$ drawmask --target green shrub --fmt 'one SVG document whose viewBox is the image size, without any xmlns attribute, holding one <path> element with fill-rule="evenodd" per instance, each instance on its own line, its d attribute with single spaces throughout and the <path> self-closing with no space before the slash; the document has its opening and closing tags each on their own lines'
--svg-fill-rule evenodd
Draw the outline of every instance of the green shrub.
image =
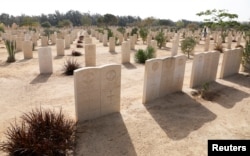
<svg viewBox="0 0 250 156">
<path fill-rule="evenodd" d="M 70 58 L 72 59 L 67 59 L 64 63 L 64 68 L 63 68 L 65 76 L 66 75 L 73 75 L 74 71 L 75 70 L 80 68 L 81 67 L 79 63 L 78 63 L 76 59 Z"/>
<path fill-rule="evenodd" d="M 138 28 L 133 28 L 131 32 L 131 36 L 134 36 L 132 35 L 137 34 L 138 30 Z"/>
<path fill-rule="evenodd" d="M 124 34 L 126 30 L 125 29 L 124 27 L 120 27 L 116 29 L 118 30 L 116 31 L 118 31 L 122 34 Z"/>
<path fill-rule="evenodd" d="M 139 49 L 135 54 L 135 62 L 139 63 L 143 63 L 143 65 L 146 61 L 147 60 L 155 57 L 155 51 L 153 47 L 149 46 L 146 50 Z"/>
<path fill-rule="evenodd" d="M 162 47 L 166 40 L 166 39 L 162 30 L 159 32 L 158 32 L 155 38 L 155 40 L 157 41 L 157 45 L 160 49 Z"/>
<path fill-rule="evenodd" d="M 148 33 L 148 30 L 144 28 L 141 28 L 139 32 L 140 35 L 143 41 L 143 43 L 146 41 Z"/>
<path fill-rule="evenodd" d="M 112 31 L 110 30 L 112 29 L 107 28 L 108 34 L 108 41 L 110 37 L 114 37 L 114 35 Z"/>
<path fill-rule="evenodd" d="M 5 40 L 5 44 L 8 54 L 7 62 L 12 63 L 10 62 L 15 62 L 15 53 L 16 45 L 15 41 L 7 40 Z"/>
<path fill-rule="evenodd" d="M 194 50 L 196 43 L 195 39 L 191 37 L 189 37 L 185 38 L 185 39 L 181 41 L 181 49 L 184 54 L 187 53 L 188 54 L 188 58 L 190 58 L 190 53 Z"/>
<path fill-rule="evenodd" d="M 0 23 L 0 32 L 5 32 L 4 28 L 4 24 Z"/>
<path fill-rule="evenodd" d="M 35 109 L 28 113 L 25 113 L 21 118 L 21 123 L 19 126 L 17 123 L 13 124 L 8 128 L 6 133 L 8 141 L 0 144 L 0 150 L 4 151 L 13 156 L 28 156 L 35 155 L 40 156 L 44 155 L 57 156 L 64 156 L 68 153 L 73 150 L 74 146 L 74 134 L 75 124 L 73 120 L 66 119 L 66 118 L 61 111 L 58 113 L 48 110 Z"/>
</svg>

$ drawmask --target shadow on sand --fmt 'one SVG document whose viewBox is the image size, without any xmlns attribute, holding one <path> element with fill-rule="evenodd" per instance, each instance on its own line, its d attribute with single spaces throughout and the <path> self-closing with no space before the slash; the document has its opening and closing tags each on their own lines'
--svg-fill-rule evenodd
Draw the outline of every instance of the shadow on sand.
<svg viewBox="0 0 250 156">
<path fill-rule="evenodd" d="M 226 81 L 227 81 L 240 85 L 244 87 L 250 88 L 250 78 L 249 74 L 242 74 L 238 73 L 240 74 L 236 74 L 232 76 L 222 79 Z"/>
<path fill-rule="evenodd" d="M 152 102 L 146 104 L 145 106 L 147 110 L 151 115 L 154 119 L 165 132 L 168 136 L 170 138 L 174 140 L 180 140 L 188 136 L 191 132 L 196 130 L 200 128 L 207 122 L 209 122 L 215 120 L 217 116 L 215 114 L 193 99 L 188 95 L 182 92 L 178 92 L 180 93 L 176 93 L 168 95 L 162 98 L 156 100 Z"/>
<path fill-rule="evenodd" d="M 130 63 L 122 63 L 123 66 L 128 69 L 136 69 L 136 66 Z"/>
<path fill-rule="evenodd" d="M 105 156 L 103 155 L 112 156 L 127 155 L 132 156 L 136 156 L 136 153 L 130 137 L 127 130 L 122 117 L 119 113 L 113 113 L 115 114 L 108 115 L 94 120 L 88 121 L 77 126 L 76 141 L 77 142 L 76 147 L 76 155 L 79 156 L 85 155 L 89 156 L 93 155 L 98 156 Z"/>
<path fill-rule="evenodd" d="M 243 91 L 237 89 L 233 87 L 227 86 L 217 82 L 214 82 L 210 84 L 209 90 L 213 92 L 218 95 L 217 97 L 212 100 L 212 102 L 219 104 L 224 107 L 229 109 L 234 107 L 236 103 L 241 101 L 245 98 L 249 97 L 249 94 Z M 247 81 L 241 81 L 238 79 L 238 81 L 237 79 L 237 77 L 233 77 L 235 78 L 227 78 L 227 80 L 237 80 L 237 81 L 233 82 L 234 83 L 247 83 Z M 249 84 L 250 82 L 250 79 L 248 81 Z M 249 87 L 250 85 L 248 84 L 248 85 Z"/>
<path fill-rule="evenodd" d="M 43 83 L 47 82 L 49 78 L 50 78 L 52 74 L 40 74 L 36 76 L 30 83 L 31 84 Z"/>
</svg>

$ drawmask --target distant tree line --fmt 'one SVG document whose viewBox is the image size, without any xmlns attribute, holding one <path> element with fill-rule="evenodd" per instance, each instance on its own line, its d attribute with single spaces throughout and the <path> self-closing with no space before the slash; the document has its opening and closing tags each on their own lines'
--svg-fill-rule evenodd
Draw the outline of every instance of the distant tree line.
<svg viewBox="0 0 250 156">
<path fill-rule="evenodd" d="M 173 28 L 174 30 L 184 28 L 188 28 L 191 30 L 196 30 L 204 26 L 204 22 L 191 21 L 183 19 L 176 22 L 169 19 L 157 19 L 153 17 L 150 17 L 143 19 L 137 16 L 116 16 L 112 14 L 106 14 L 104 15 L 98 14 L 82 13 L 78 11 L 74 10 L 70 10 L 65 13 L 58 12 L 60 11 L 56 11 L 52 14 L 42 14 L 38 16 L 30 16 L 23 14 L 19 16 L 13 16 L 3 12 L 0 16 L 0 22 L 7 26 L 11 26 L 13 22 L 20 26 L 24 26 L 33 27 L 41 26 L 47 28 L 52 27 L 50 26 L 57 27 L 82 26 L 103 26 L 101 27 L 110 26 L 118 26 L 123 27 L 127 26 L 148 27 L 164 27 L 164 26 Z M 240 29 L 249 29 L 249 23 L 243 23 L 236 28 Z"/>
</svg>

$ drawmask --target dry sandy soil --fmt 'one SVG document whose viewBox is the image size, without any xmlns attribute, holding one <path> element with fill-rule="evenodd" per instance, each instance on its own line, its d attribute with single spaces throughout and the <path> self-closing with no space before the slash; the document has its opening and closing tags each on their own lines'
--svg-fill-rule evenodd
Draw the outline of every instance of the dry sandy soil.
<svg viewBox="0 0 250 156">
<path fill-rule="evenodd" d="M 207 155 L 207 143 L 208 139 L 250 139 L 250 77 L 245 73 L 240 73 L 225 79 L 218 79 L 209 86 L 216 95 L 212 101 L 207 101 L 200 98 L 191 96 L 192 89 L 189 88 L 189 84 L 192 65 L 192 59 L 188 60 L 186 66 L 183 92 L 172 94 L 156 100 L 145 105 L 142 104 L 142 96 L 144 73 L 144 65 L 134 63 L 134 51 L 132 51 L 131 58 L 131 64 L 122 65 L 121 96 L 121 112 L 86 122 L 78 126 L 77 131 L 77 140 L 76 155 L 99 156 L 117 156 L 122 155 L 137 156 L 161 156 L 165 155 L 178 156 L 203 156 Z M 4 133 L 9 125 L 21 116 L 25 112 L 38 107 L 56 109 L 62 108 L 63 112 L 71 118 L 75 119 L 75 108 L 73 76 L 64 76 L 62 73 L 62 67 L 66 58 L 70 57 L 71 52 L 76 46 L 75 44 L 71 45 L 71 49 L 66 50 L 66 56 L 62 57 L 56 57 L 55 46 L 51 46 L 53 54 L 53 63 L 54 73 L 50 75 L 39 75 L 38 59 L 37 52 L 38 46 L 34 52 L 34 59 L 24 60 L 22 51 L 16 54 L 17 61 L 10 64 L 6 63 L 7 53 L 2 42 L 0 45 L 0 141 L 6 140 Z M 117 45 L 115 54 L 108 52 L 108 47 L 103 47 L 101 43 L 95 39 L 92 40 L 97 44 L 97 66 L 112 63 L 120 63 L 121 57 L 121 47 Z M 157 51 L 158 57 L 170 56 L 171 43 L 167 43 L 167 47 Z M 76 58 L 83 67 L 85 64 L 84 59 L 84 55 Z M 195 49 L 196 52 L 202 52 L 204 43 L 202 42 Z M 141 48 L 145 48 L 140 39 L 136 45 L 136 49 Z M 84 53 L 84 49 L 76 49 Z M 219 65 L 218 73 L 221 71 Z M 0 156 L 5 154 L 0 152 Z"/>
</svg>

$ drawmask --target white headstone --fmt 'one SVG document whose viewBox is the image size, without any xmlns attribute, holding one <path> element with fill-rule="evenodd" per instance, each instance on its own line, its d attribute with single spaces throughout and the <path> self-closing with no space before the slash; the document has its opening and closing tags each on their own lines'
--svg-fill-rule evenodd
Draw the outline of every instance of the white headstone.
<svg viewBox="0 0 250 156">
<path fill-rule="evenodd" d="M 40 74 L 49 74 L 53 73 L 53 69 L 52 58 L 51 48 L 49 47 L 43 47 L 38 49 L 38 54 L 39 64 Z"/>
<path fill-rule="evenodd" d="M 58 56 L 64 56 L 65 55 L 64 52 L 65 47 L 64 43 L 64 39 L 57 39 L 56 42 L 57 57 Z"/>
<path fill-rule="evenodd" d="M 85 47 L 85 61 L 86 67 L 89 66 L 96 66 L 96 45 L 94 44 L 86 44 Z"/>
</svg>

